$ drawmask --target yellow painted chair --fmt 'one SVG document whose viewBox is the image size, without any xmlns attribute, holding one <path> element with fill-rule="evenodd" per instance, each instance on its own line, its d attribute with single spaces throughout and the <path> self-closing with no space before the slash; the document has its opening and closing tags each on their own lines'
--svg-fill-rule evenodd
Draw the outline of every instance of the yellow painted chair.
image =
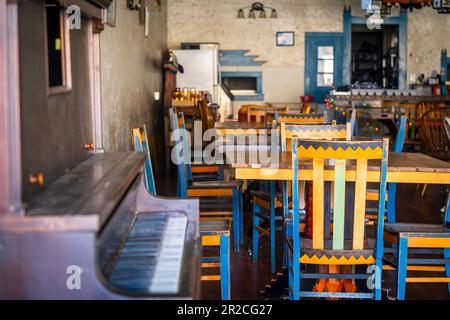
<svg viewBox="0 0 450 320">
<path fill-rule="evenodd" d="M 269 185 L 270 191 L 252 191 L 253 213 L 253 240 L 252 259 L 254 263 L 258 261 L 259 238 L 262 236 L 270 236 L 271 268 L 272 273 L 276 272 L 276 221 L 283 221 L 283 216 L 276 216 L 277 209 L 285 209 L 284 217 L 288 215 L 290 205 L 287 189 L 287 184 L 283 183 L 282 192 L 276 192 L 276 182 L 272 181 Z M 296 138 L 303 138 L 331 140 L 336 139 L 346 139 L 347 135 L 347 127 L 344 125 L 301 125 L 289 124 L 282 122 L 280 125 L 281 149 L 283 151 L 290 150 L 292 145 L 292 140 Z M 262 226 L 265 221 L 269 225 L 266 229 Z"/>
<path fill-rule="evenodd" d="M 293 201 L 293 215 L 287 222 L 288 267 L 290 299 L 297 300 L 303 298 L 381 299 L 382 262 L 384 250 L 383 241 L 387 168 L 388 160 L 389 140 L 377 141 L 320 141 L 294 139 L 292 147 Z M 299 174 L 299 167 L 302 161 L 313 161 L 313 226 L 312 239 L 303 238 L 299 231 L 301 216 L 298 206 L 299 182 L 302 178 Z M 365 213 L 368 167 L 368 160 L 381 160 L 380 178 L 380 194 L 378 219 L 374 239 L 370 238 L 366 229 Z M 334 193 L 332 197 L 334 204 L 334 210 L 325 210 L 326 197 L 325 186 L 326 182 L 334 182 Z M 356 279 L 374 282 L 369 292 L 357 292 L 355 284 Z M 311 279 L 319 281 L 313 291 L 302 291 L 301 280 Z M 320 273 L 308 273 L 300 271 L 302 265 L 314 265 L 322 268 Z M 353 207 L 351 211 L 347 205 L 346 197 L 353 193 L 348 182 L 355 182 Z M 355 181 L 348 181 L 347 167 L 356 161 Z M 358 274 L 347 269 L 358 266 L 366 266 L 371 272 Z M 334 168 L 333 176 L 325 175 L 325 171 Z M 324 267 L 328 267 L 328 273 L 324 272 Z"/>
</svg>

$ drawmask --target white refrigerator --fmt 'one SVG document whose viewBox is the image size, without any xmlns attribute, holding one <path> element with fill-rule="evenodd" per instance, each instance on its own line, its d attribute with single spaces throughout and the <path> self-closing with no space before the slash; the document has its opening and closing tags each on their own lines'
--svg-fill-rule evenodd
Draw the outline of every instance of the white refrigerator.
<svg viewBox="0 0 450 320">
<path fill-rule="evenodd" d="M 198 91 L 208 91 L 212 97 L 212 102 L 217 104 L 219 101 L 219 88 L 221 85 L 221 80 L 219 60 L 219 46 L 207 44 L 205 45 L 201 45 L 199 50 L 172 50 L 176 57 L 179 64 L 183 66 L 184 70 L 184 73 L 177 73 L 177 87 L 182 88 L 194 88 Z"/>
</svg>

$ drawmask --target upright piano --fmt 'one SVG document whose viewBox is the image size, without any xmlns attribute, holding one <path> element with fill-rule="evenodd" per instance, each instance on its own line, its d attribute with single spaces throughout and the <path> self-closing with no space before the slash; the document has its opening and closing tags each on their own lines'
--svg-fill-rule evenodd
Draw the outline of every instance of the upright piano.
<svg viewBox="0 0 450 320">
<path fill-rule="evenodd" d="M 110 153 L 94 155 L 60 178 L 26 206 L 22 215 L 0 216 L 0 299 L 101 299 L 198 299 L 200 290 L 200 266 L 201 248 L 199 228 L 199 204 L 197 200 L 170 200 L 151 195 L 146 189 L 142 172 L 146 154 L 136 153 Z"/>
</svg>

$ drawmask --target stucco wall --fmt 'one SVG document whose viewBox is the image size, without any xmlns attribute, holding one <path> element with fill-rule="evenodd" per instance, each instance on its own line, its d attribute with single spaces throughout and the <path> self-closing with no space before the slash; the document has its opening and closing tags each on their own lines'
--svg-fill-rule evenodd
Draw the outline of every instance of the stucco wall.
<svg viewBox="0 0 450 320">
<path fill-rule="evenodd" d="M 149 135 L 153 136 L 162 132 L 160 125 L 161 103 L 154 101 L 153 93 L 158 91 L 162 93 L 163 89 L 163 75 L 162 70 L 163 54 L 167 47 L 167 0 L 161 0 L 161 12 L 157 12 L 152 6 L 150 12 L 150 35 L 146 39 L 144 35 L 144 26 L 139 24 L 139 16 L 137 11 L 130 11 L 126 6 L 126 0 L 117 0 L 117 8 L 116 27 L 105 26 L 105 30 L 101 34 L 100 42 L 101 50 L 102 105 L 102 118 L 103 143 L 106 151 L 126 151 L 131 149 L 131 129 L 143 124 L 147 125 Z"/>
<path fill-rule="evenodd" d="M 250 5 L 252 1 L 240 0 L 219 1 L 215 0 L 169 0 L 168 13 L 168 48 L 178 48 L 181 42 L 219 42 L 222 49 L 249 49 L 251 54 L 257 55 L 268 63 L 261 67 L 243 69 L 264 71 L 264 90 L 266 102 L 297 102 L 299 96 L 304 94 L 305 32 L 343 32 L 343 5 L 351 5 L 353 15 L 361 15 L 360 0 L 289 0 L 263 1 L 266 6 L 276 7 L 279 19 L 237 19 L 238 8 Z M 439 68 L 440 50 L 446 46 L 450 49 L 449 33 L 443 30 L 448 30 L 449 15 L 440 15 L 428 8 L 414 13 L 409 16 L 409 52 L 413 54 L 414 59 L 408 58 L 409 73 L 429 72 Z M 296 35 L 296 47 L 276 47 L 274 34 L 278 31 L 294 31 Z M 397 14 L 398 10 L 393 9 L 393 15 Z"/>
<path fill-rule="evenodd" d="M 441 54 L 442 49 L 450 50 L 450 15 L 438 14 L 431 8 L 425 8 L 420 11 L 415 11 L 409 14 L 408 25 L 408 34 L 409 38 L 408 45 L 408 73 L 409 75 L 408 82 L 413 74 L 418 76 L 423 73 L 428 76 L 434 70 L 440 72 Z"/>
</svg>

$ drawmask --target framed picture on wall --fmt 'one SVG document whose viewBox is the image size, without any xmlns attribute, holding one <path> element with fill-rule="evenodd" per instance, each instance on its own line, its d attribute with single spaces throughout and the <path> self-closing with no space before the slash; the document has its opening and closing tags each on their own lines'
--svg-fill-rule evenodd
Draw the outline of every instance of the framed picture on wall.
<svg viewBox="0 0 450 320">
<path fill-rule="evenodd" d="M 276 38 L 277 46 L 295 46 L 295 33 L 293 32 L 277 32 L 276 34 Z"/>
</svg>

